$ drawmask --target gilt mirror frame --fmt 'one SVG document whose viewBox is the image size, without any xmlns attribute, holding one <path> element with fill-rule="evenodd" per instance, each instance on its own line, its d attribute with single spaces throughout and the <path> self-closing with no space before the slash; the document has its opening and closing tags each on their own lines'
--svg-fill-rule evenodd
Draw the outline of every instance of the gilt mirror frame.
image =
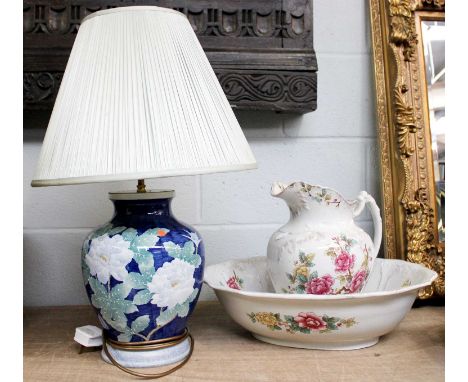
<svg viewBox="0 0 468 382">
<path fill-rule="evenodd" d="M 420 298 L 425 299 L 445 295 L 445 245 L 439 238 L 437 219 L 437 211 L 429 118 L 428 98 L 426 87 L 424 52 L 421 33 L 421 20 L 445 20 L 445 0 L 370 0 L 370 7 L 376 98 L 378 138 L 380 153 L 381 182 L 384 231 L 384 249 L 386 258 L 406 260 L 421 264 L 436 271 L 439 276 L 433 284 L 420 292 Z"/>
</svg>

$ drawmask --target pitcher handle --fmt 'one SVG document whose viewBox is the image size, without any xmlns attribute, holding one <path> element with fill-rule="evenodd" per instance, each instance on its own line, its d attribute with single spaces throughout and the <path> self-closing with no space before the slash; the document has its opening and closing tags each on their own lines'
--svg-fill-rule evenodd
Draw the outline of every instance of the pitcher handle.
<svg viewBox="0 0 468 382">
<path fill-rule="evenodd" d="M 374 227 L 374 236 L 373 243 L 375 252 L 374 257 L 376 257 L 380 248 L 382 237 L 382 222 L 379 208 L 373 197 L 365 191 L 361 191 L 358 196 L 357 200 L 357 204 L 354 209 L 353 213 L 354 217 L 358 216 L 363 210 L 366 205 L 368 205 L 370 210 L 373 221 Z"/>
</svg>

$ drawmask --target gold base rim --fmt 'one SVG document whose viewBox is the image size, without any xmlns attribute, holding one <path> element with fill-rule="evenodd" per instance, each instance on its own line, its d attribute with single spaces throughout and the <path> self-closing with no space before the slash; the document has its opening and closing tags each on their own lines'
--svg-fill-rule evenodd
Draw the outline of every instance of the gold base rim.
<svg viewBox="0 0 468 382">
<path fill-rule="evenodd" d="M 188 362 L 192 355 L 194 348 L 194 340 L 191 334 L 187 328 L 185 328 L 184 332 L 180 335 L 158 340 L 145 341 L 132 343 L 128 342 L 120 342 L 109 339 L 103 331 L 103 350 L 108 358 L 114 366 L 127 373 L 134 376 L 147 379 L 157 379 L 168 375 L 179 369 Z M 115 349 L 130 351 L 143 351 L 163 349 L 176 346 L 188 338 L 190 339 L 190 350 L 186 357 L 173 367 L 165 371 L 152 373 L 144 373 L 125 367 L 116 361 L 110 353 L 108 347 L 109 346 Z"/>
</svg>

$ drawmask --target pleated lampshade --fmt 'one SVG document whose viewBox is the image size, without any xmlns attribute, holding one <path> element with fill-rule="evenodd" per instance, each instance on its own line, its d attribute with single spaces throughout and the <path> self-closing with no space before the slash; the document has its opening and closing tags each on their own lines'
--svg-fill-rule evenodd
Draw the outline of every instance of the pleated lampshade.
<svg viewBox="0 0 468 382">
<path fill-rule="evenodd" d="M 41 186 L 125 180 L 252 169 L 256 167 L 255 159 L 219 83 L 187 18 L 181 13 L 166 8 L 141 6 L 110 9 L 94 13 L 83 20 L 75 41 L 49 123 L 32 186 Z"/>
</svg>

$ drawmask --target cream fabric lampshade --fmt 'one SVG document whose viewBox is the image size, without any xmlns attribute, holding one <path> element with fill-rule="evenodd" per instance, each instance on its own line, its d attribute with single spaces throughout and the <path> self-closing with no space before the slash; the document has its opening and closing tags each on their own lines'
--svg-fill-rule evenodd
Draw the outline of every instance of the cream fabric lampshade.
<svg viewBox="0 0 468 382">
<path fill-rule="evenodd" d="M 42 186 L 124 180 L 252 169 L 256 167 L 255 159 L 219 83 L 187 18 L 181 13 L 165 8 L 143 6 L 118 8 L 97 12 L 85 18 L 81 25 L 72 50 L 50 120 L 32 186 Z"/>
</svg>

